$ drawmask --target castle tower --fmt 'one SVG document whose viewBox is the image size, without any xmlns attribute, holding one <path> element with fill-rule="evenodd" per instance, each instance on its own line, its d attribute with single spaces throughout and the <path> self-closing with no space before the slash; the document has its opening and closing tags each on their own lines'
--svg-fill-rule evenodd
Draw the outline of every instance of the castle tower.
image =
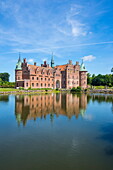
<svg viewBox="0 0 113 170">
<path fill-rule="evenodd" d="M 15 71 L 15 75 L 16 87 L 17 87 L 21 86 L 19 85 L 22 84 L 21 87 L 24 85 L 21 83 L 22 79 L 22 64 L 20 54 L 19 52 L 19 57 L 18 61 L 16 65 Z"/>
<path fill-rule="evenodd" d="M 87 88 L 87 71 L 83 61 L 83 59 L 80 67 L 80 74 L 79 72 L 80 76 L 79 76 L 80 78 L 79 83 L 80 81 L 79 87 L 80 85 L 83 89 Z"/>
<path fill-rule="evenodd" d="M 54 68 L 54 61 L 53 52 L 52 54 L 51 63 L 51 67 Z"/>
</svg>

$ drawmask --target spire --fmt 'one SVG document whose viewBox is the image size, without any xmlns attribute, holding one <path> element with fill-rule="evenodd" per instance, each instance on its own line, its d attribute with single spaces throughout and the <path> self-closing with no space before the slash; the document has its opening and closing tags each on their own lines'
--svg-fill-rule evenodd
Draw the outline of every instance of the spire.
<svg viewBox="0 0 113 170">
<path fill-rule="evenodd" d="M 19 51 L 19 57 L 18 62 L 21 62 L 21 56 Z"/>
<path fill-rule="evenodd" d="M 52 69 L 54 66 L 54 59 L 53 52 L 52 52 L 51 65 Z"/>
<path fill-rule="evenodd" d="M 16 65 L 16 70 L 22 70 L 22 64 L 20 55 L 20 51 L 19 54 L 19 56 L 18 61 Z"/>
<path fill-rule="evenodd" d="M 80 67 L 80 71 L 87 71 L 84 64 L 84 63 L 82 58 L 82 62 Z"/>
<path fill-rule="evenodd" d="M 83 57 L 82 59 L 82 65 L 84 62 Z"/>
</svg>

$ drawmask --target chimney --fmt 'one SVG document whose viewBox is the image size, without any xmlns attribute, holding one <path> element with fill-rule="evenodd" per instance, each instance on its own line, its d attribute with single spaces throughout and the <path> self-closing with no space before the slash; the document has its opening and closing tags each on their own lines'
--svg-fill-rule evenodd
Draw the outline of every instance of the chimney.
<svg viewBox="0 0 113 170">
<path fill-rule="evenodd" d="M 44 66 L 46 66 L 46 61 L 44 61 Z"/>
<path fill-rule="evenodd" d="M 26 58 L 24 58 L 24 63 L 26 63 Z"/>
<path fill-rule="evenodd" d="M 72 60 L 69 60 L 69 64 L 72 65 Z"/>
<path fill-rule="evenodd" d="M 34 66 L 36 66 L 36 62 L 34 62 Z"/>
<path fill-rule="evenodd" d="M 79 65 L 79 62 L 77 60 L 76 65 Z"/>
</svg>

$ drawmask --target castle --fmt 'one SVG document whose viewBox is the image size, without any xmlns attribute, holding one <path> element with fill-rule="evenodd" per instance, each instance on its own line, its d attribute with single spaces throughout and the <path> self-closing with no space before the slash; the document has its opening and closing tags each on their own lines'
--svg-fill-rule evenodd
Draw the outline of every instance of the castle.
<svg viewBox="0 0 113 170">
<path fill-rule="evenodd" d="M 28 64 L 25 58 L 24 58 L 22 63 L 20 57 L 20 55 L 18 61 L 16 65 L 15 74 L 16 88 L 22 87 L 25 89 L 32 88 L 36 89 L 37 88 L 50 88 L 54 89 L 59 88 L 71 89 L 71 88 L 80 86 L 84 89 L 87 88 L 87 71 L 83 62 L 83 60 L 80 66 L 78 61 L 76 64 L 73 64 L 71 59 L 67 64 L 54 66 L 54 62 L 53 55 L 51 61 L 51 66 L 44 61 L 44 63 L 39 66 L 36 65 L 36 62 L 34 62 L 34 65 Z"/>
</svg>

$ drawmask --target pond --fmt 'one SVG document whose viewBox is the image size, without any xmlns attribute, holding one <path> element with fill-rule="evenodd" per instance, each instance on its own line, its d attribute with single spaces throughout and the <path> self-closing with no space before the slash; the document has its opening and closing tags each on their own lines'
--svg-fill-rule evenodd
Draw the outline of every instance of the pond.
<svg viewBox="0 0 113 170">
<path fill-rule="evenodd" d="M 18 95 L 0 96 L 0 170 L 45 170 L 109 170 L 113 170 L 113 95 L 101 94 L 92 94 L 88 95 L 84 94 L 80 95 L 74 94 L 70 94 L 60 93 L 58 94 L 50 94 L 28 95 Z"/>
</svg>

